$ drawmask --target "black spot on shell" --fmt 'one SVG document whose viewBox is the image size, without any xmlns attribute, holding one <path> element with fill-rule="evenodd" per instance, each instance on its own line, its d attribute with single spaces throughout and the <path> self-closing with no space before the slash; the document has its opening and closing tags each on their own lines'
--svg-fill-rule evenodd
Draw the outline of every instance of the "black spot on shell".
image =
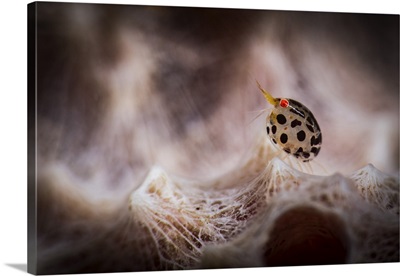
<svg viewBox="0 0 400 276">
<path fill-rule="evenodd" d="M 272 139 L 273 143 L 277 144 L 276 140 L 274 138 Z"/>
<path fill-rule="evenodd" d="M 307 128 L 313 133 L 314 133 L 314 130 L 312 126 L 308 124 L 306 124 Z"/>
<path fill-rule="evenodd" d="M 277 128 L 274 124 L 271 129 L 273 134 L 275 134 L 277 130 Z"/>
<path fill-rule="evenodd" d="M 268 136 L 270 132 L 270 130 L 269 125 L 268 127 L 267 125 L 266 129 Z"/>
<path fill-rule="evenodd" d="M 305 132 L 302 130 L 297 133 L 297 138 L 300 142 L 305 140 L 306 136 Z"/>
<path fill-rule="evenodd" d="M 287 134 L 283 133 L 282 135 L 281 133 L 280 139 L 281 143 L 285 144 L 288 140 L 288 138 Z"/>
<path fill-rule="evenodd" d="M 295 100 L 291 99 L 289 101 L 290 105 L 296 107 L 303 108 L 303 104 L 302 104 L 299 102 Z"/>
<path fill-rule="evenodd" d="M 286 121 L 287 121 L 285 116 L 283 114 L 279 114 L 278 113 L 277 118 L 278 123 L 282 124 L 282 125 L 286 123 Z"/>
<path fill-rule="evenodd" d="M 322 134 L 320 133 L 316 140 L 317 140 L 317 143 L 320 144 L 322 143 Z"/>
<path fill-rule="evenodd" d="M 290 154 L 291 152 L 292 151 L 288 148 L 284 148 L 284 150 L 285 152 Z"/>
<path fill-rule="evenodd" d="M 296 119 L 291 122 L 291 127 L 293 128 L 297 126 L 301 126 L 302 125 L 301 121 L 300 121 Z"/>
<path fill-rule="evenodd" d="M 311 152 L 312 152 L 316 155 L 314 156 L 317 156 L 321 148 L 319 147 L 312 147 Z"/>
<path fill-rule="evenodd" d="M 310 157 L 310 153 L 306 152 L 303 152 L 302 155 L 304 158 L 309 158 Z"/>
<path fill-rule="evenodd" d="M 312 136 L 311 141 L 311 146 L 317 145 L 321 144 L 322 140 L 322 136 L 320 133 L 319 135 L 316 139 L 315 136 Z"/>
<path fill-rule="evenodd" d="M 316 131 L 320 131 L 320 128 L 317 121 L 314 116 L 310 111 L 309 113 L 309 117 L 308 115 L 307 120 L 311 126 L 312 124 L 316 130 Z"/>
<path fill-rule="evenodd" d="M 300 146 L 294 154 L 293 155 L 297 158 L 301 156 L 299 155 L 303 152 L 303 148 L 301 147 Z"/>
<path fill-rule="evenodd" d="M 312 136 L 310 142 L 311 142 L 311 146 L 317 145 L 315 136 Z"/>
<path fill-rule="evenodd" d="M 302 111 L 295 108 L 291 108 L 290 111 L 291 112 L 300 116 L 303 118 L 305 118 L 304 112 L 302 112 Z"/>
</svg>

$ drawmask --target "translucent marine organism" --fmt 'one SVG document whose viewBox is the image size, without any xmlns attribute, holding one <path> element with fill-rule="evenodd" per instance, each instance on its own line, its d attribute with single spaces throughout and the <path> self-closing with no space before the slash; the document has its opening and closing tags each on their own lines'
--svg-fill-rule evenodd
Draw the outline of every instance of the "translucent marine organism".
<svg viewBox="0 0 400 276">
<path fill-rule="evenodd" d="M 304 162 L 310 161 L 317 156 L 321 148 L 322 140 L 321 130 L 316 119 L 310 110 L 306 106 L 295 100 L 287 98 L 275 98 L 260 86 L 262 85 L 257 82 L 259 88 L 268 102 L 274 106 L 273 109 L 267 117 L 267 122 L 266 130 L 272 142 L 280 149 Z"/>
</svg>

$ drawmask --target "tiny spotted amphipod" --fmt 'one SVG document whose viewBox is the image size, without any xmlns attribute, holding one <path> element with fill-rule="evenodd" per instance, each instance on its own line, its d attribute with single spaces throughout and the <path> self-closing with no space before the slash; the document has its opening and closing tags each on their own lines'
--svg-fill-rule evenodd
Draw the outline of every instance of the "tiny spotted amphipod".
<svg viewBox="0 0 400 276">
<path fill-rule="evenodd" d="M 274 108 L 266 119 L 267 123 L 266 130 L 272 142 L 285 152 L 292 155 L 304 162 L 310 161 L 317 156 L 321 148 L 322 140 L 322 136 L 320 128 L 315 118 L 310 110 L 302 104 L 292 99 L 286 98 L 275 98 L 262 88 L 260 84 L 257 82 L 259 88 L 268 102 L 274 106 Z"/>
</svg>

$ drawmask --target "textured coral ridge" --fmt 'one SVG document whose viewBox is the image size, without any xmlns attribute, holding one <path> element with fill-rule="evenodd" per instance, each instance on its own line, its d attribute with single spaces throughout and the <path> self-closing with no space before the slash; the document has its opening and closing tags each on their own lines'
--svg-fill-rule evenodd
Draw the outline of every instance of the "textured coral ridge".
<svg viewBox="0 0 400 276">
<path fill-rule="evenodd" d="M 370 164 L 348 176 L 337 174 L 329 176 L 316 176 L 295 170 L 273 154 L 271 147 L 263 139 L 235 170 L 208 181 L 190 181 L 171 175 L 160 167 L 152 168 L 141 185 L 117 204 L 108 202 L 92 202 L 70 183 L 74 181 L 66 167 L 61 165 L 48 167 L 38 179 L 38 245 L 38 270 L 39 274 L 76 273 L 204 268 L 266 266 L 399 261 L 399 179 L 383 174 Z"/>
<path fill-rule="evenodd" d="M 251 158 L 238 170 L 208 183 L 197 183 L 169 176 L 161 167 L 154 167 L 140 187 L 130 197 L 130 210 L 133 218 L 151 238 L 156 260 L 154 269 L 206 268 L 322 264 L 399 261 L 399 180 L 384 174 L 371 165 L 365 167 L 346 177 L 339 174 L 328 176 L 316 176 L 303 173 L 293 169 L 276 157 L 268 162 L 254 162 L 254 159 L 267 161 L 270 157 L 265 148 L 260 148 L 256 157 Z M 268 164 L 264 168 L 259 164 Z"/>
</svg>

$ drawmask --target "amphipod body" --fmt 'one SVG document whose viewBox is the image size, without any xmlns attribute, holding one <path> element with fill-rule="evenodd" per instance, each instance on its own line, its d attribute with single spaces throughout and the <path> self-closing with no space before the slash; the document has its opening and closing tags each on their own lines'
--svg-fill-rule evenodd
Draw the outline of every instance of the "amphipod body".
<svg viewBox="0 0 400 276">
<path fill-rule="evenodd" d="M 267 121 L 266 130 L 272 142 L 279 148 L 304 162 L 310 161 L 317 156 L 321 148 L 322 140 L 322 136 L 320 128 L 315 118 L 309 109 L 299 102 L 288 98 L 274 98 L 258 84 L 259 88 L 268 102 L 274 106 L 273 110 L 271 112 L 267 117 Z"/>
</svg>

